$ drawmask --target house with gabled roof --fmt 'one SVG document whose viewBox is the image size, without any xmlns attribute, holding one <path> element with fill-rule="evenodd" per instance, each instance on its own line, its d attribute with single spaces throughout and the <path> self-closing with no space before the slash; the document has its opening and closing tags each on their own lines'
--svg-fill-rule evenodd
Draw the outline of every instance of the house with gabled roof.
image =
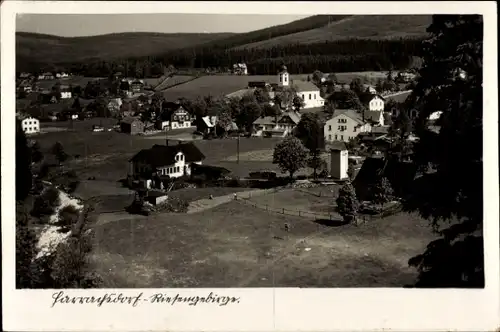
<svg viewBox="0 0 500 332">
<path fill-rule="evenodd" d="M 151 181 L 158 177 L 161 179 L 177 178 L 186 175 L 191 175 L 193 164 L 201 165 L 206 156 L 191 142 L 185 143 L 181 143 L 170 145 L 155 145 L 151 148 L 142 150 L 132 157 L 129 162 L 128 178 L 136 180 L 146 180 L 146 188 L 158 187 Z"/>
<path fill-rule="evenodd" d="M 371 131 L 371 124 L 364 120 L 362 115 L 355 110 L 347 109 L 345 110 L 336 110 L 332 117 L 325 122 L 324 128 L 325 142 L 342 141 L 347 142 L 355 137 L 360 133 Z"/>
<path fill-rule="evenodd" d="M 156 119 L 156 128 L 160 130 L 166 129 L 171 130 L 171 129 L 190 128 L 195 119 L 180 103 L 168 102 L 164 102 L 162 106 L 162 110 Z"/>
<path fill-rule="evenodd" d="M 285 112 L 280 115 L 276 116 L 270 116 L 260 117 L 253 122 L 253 126 L 255 131 L 254 136 L 260 136 L 283 137 L 291 133 L 300 121 L 301 115 L 293 110 L 289 112 Z"/>
</svg>

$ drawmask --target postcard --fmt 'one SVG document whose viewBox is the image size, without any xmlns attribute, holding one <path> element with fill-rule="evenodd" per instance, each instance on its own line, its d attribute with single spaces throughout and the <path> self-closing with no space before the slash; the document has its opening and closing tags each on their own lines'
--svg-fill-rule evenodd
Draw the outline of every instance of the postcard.
<svg viewBox="0 0 500 332">
<path fill-rule="evenodd" d="M 377 330 L 414 331 L 492 331 L 500 328 L 499 266 L 497 24 L 495 2 L 274 2 L 6 1 L 1 4 L 2 174 L 2 244 L 4 329 L 11 331 L 370 331 Z"/>
</svg>

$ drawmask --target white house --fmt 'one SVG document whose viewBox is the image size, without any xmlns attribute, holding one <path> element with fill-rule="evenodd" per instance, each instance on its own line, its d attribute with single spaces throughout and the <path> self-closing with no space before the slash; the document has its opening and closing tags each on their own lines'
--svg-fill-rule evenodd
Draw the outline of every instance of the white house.
<svg viewBox="0 0 500 332">
<path fill-rule="evenodd" d="M 348 160 L 349 162 L 348 152 L 347 148 L 344 143 L 339 142 L 335 142 L 331 147 L 330 151 L 331 153 L 331 170 L 330 174 L 334 180 L 343 180 L 348 179 Z"/>
<path fill-rule="evenodd" d="M 72 96 L 71 87 L 67 85 L 61 85 L 60 87 L 61 99 L 68 99 L 72 98 Z"/>
<path fill-rule="evenodd" d="M 162 178 L 175 178 L 191 174 L 191 164 L 196 164 L 201 165 L 205 157 L 201 151 L 192 143 L 179 143 L 172 145 L 155 145 L 149 149 L 142 150 L 129 160 L 129 172 L 128 170 L 129 179 L 152 180 L 156 175 Z M 146 180 L 147 188 L 151 182 Z"/>
<path fill-rule="evenodd" d="M 40 131 L 40 122 L 38 119 L 31 117 L 27 117 L 21 121 L 22 130 L 27 134 L 32 134 L 41 132 Z"/>
<path fill-rule="evenodd" d="M 368 109 L 371 111 L 382 111 L 384 110 L 385 100 L 382 96 L 378 95 L 373 95 L 373 96 L 368 103 Z"/>
<path fill-rule="evenodd" d="M 355 138 L 359 133 L 367 132 L 371 132 L 371 125 L 363 120 L 361 115 L 355 111 L 350 109 L 348 110 L 338 110 L 334 113 L 333 117 L 326 121 L 324 128 L 325 141 L 327 142 L 342 141 L 347 142 L 351 139 Z"/>
</svg>

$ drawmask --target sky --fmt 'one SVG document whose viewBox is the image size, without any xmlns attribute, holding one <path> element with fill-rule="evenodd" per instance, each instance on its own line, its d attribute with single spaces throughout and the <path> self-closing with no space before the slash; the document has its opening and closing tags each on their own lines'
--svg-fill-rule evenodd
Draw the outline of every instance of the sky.
<svg viewBox="0 0 500 332">
<path fill-rule="evenodd" d="M 235 33 L 252 31 L 276 25 L 283 24 L 306 17 L 302 15 L 258 15 L 250 14 L 246 15 L 210 14 L 90 14 L 18 14 L 16 21 L 16 31 L 31 32 L 55 35 L 68 37 L 96 35 L 123 32 L 157 32 L 164 33 L 235 32 Z"/>
</svg>

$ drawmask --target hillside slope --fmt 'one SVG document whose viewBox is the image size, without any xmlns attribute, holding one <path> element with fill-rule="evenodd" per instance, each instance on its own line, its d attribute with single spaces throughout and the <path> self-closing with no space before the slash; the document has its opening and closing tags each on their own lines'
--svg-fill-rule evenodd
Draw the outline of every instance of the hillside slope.
<svg viewBox="0 0 500 332">
<path fill-rule="evenodd" d="M 231 48 L 246 44 L 264 41 L 271 39 L 307 31 L 326 26 L 331 22 L 335 22 L 349 17 L 352 15 L 316 15 L 293 21 L 289 23 L 243 33 L 236 34 L 226 38 L 222 38 L 202 44 L 200 47 L 209 48 Z"/>
<path fill-rule="evenodd" d="M 28 59 L 34 62 L 54 63 L 77 62 L 92 60 L 107 60 L 111 59 L 158 55 L 173 49 L 189 47 L 229 36 L 233 33 L 177 33 L 173 34 L 136 32 L 132 33 L 122 33 L 83 37 L 63 37 L 41 34 L 21 32 L 16 32 L 16 55 L 21 59 Z"/>
<path fill-rule="evenodd" d="M 345 39 L 354 38 L 385 39 L 405 37 L 420 37 L 426 35 L 426 29 L 431 22 L 432 18 L 430 15 L 357 15 L 343 18 L 334 22 L 327 23 L 320 27 L 299 32 L 280 36 L 256 42 L 246 44 L 235 47 L 235 49 L 266 48 L 291 44 L 307 44 Z M 233 40 L 239 36 L 234 36 Z"/>
</svg>

